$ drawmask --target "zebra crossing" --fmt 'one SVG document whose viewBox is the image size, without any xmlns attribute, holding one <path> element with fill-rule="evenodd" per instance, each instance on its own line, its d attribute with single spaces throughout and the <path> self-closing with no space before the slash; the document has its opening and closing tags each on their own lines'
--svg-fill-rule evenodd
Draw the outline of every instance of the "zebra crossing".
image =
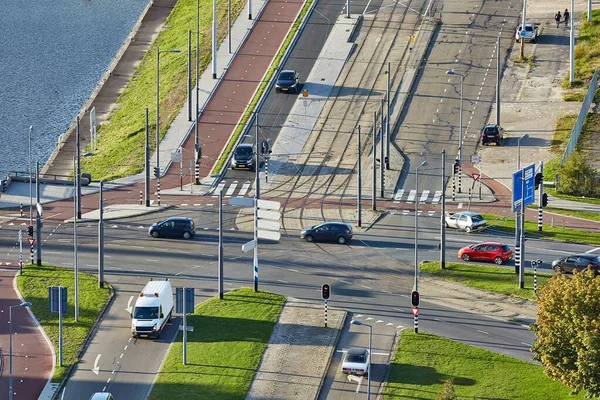
<svg viewBox="0 0 600 400">
<path fill-rule="evenodd" d="M 224 198 L 237 197 L 241 197 L 248 196 L 252 193 L 252 189 L 254 185 L 252 181 L 246 181 L 242 183 L 236 180 L 231 182 L 227 181 L 223 181 L 219 183 L 217 187 L 213 190 L 212 195 L 213 198 L 217 198 L 220 192 L 224 190 Z"/>
<path fill-rule="evenodd" d="M 393 199 L 393 203 L 414 203 L 418 196 L 419 203 L 439 204 L 441 199 L 442 191 L 436 191 L 430 201 L 428 201 L 430 197 L 431 191 L 429 190 L 424 190 L 419 194 L 415 189 L 411 190 L 399 189 L 395 194 Z M 403 196 L 406 194 L 406 197 Z"/>
</svg>

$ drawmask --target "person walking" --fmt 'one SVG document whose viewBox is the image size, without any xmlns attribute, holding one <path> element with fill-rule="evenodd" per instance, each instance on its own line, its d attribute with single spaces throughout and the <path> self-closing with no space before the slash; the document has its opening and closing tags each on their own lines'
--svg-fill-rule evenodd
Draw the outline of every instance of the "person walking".
<svg viewBox="0 0 600 400">
<path fill-rule="evenodd" d="M 563 16 L 564 14 L 565 27 L 567 27 L 569 23 L 570 15 L 567 8 L 564 12 Z"/>
<path fill-rule="evenodd" d="M 561 21 L 561 17 L 562 17 L 560 12 L 559 10 L 555 16 L 555 19 L 557 26 L 558 29 Z"/>
</svg>

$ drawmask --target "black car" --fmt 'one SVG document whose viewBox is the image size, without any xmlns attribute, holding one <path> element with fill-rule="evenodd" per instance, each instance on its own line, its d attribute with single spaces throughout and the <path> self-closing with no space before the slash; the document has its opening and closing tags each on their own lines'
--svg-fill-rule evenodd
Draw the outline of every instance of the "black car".
<svg viewBox="0 0 600 400">
<path fill-rule="evenodd" d="M 301 231 L 300 238 L 304 239 L 308 242 L 319 241 L 332 241 L 344 244 L 352 239 L 353 235 L 351 226 L 342 222 L 326 222 L 321 224 L 310 227 Z"/>
<path fill-rule="evenodd" d="M 162 237 L 181 237 L 185 239 L 189 239 L 195 235 L 195 225 L 193 219 L 185 217 L 171 217 L 157 223 L 153 223 L 149 230 L 149 235 L 155 238 Z"/>
<path fill-rule="evenodd" d="M 584 253 L 582 254 L 572 255 L 558 259 L 552 262 L 552 267 L 556 272 L 560 272 L 562 273 L 567 272 L 582 271 L 591 268 L 597 275 L 600 268 L 600 257 L 596 255 L 588 253 Z"/>
<path fill-rule="evenodd" d="M 483 145 L 493 143 L 499 146 L 503 138 L 503 130 L 497 125 L 488 125 L 484 127 L 482 132 L 481 141 Z"/>
<path fill-rule="evenodd" d="M 254 145 L 252 144 L 243 143 L 238 145 L 233 155 L 231 166 L 232 169 L 245 168 L 249 169 L 251 171 L 255 171 L 256 166 Z"/>
<path fill-rule="evenodd" d="M 294 70 L 284 70 L 280 72 L 275 84 L 275 89 L 277 93 L 284 91 L 294 93 L 298 93 L 299 87 L 299 73 Z"/>
</svg>

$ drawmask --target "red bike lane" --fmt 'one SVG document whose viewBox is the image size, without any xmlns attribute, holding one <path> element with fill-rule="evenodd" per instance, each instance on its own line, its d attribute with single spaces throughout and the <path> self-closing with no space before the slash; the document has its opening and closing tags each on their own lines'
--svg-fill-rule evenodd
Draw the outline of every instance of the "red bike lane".
<svg viewBox="0 0 600 400">
<path fill-rule="evenodd" d="M 14 399 L 37 399 L 41 393 L 51 375 L 53 363 L 52 353 L 45 339 L 26 308 L 20 307 L 12 309 L 12 322 L 13 326 L 12 351 L 13 372 L 12 377 Z M 1 267 L 0 272 L 0 347 L 2 351 L 2 372 L 0 378 L 0 399 L 8 399 L 9 383 L 9 358 L 10 354 L 9 343 L 9 306 L 19 305 L 21 301 L 13 287 L 14 276 L 18 273 L 18 268 Z"/>
</svg>

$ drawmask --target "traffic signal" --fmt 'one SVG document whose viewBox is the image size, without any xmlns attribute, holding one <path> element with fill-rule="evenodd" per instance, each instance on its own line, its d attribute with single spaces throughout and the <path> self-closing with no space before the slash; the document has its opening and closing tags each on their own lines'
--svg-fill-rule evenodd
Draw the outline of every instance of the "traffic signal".
<svg viewBox="0 0 600 400">
<path fill-rule="evenodd" d="M 418 307 L 419 305 L 419 292 L 417 291 L 412 291 L 411 296 L 411 302 L 413 307 Z"/>
<path fill-rule="evenodd" d="M 540 184 L 542 184 L 543 176 L 544 175 L 540 172 L 538 172 L 535 176 L 534 182 L 535 186 L 535 190 L 537 190 Z"/>
<path fill-rule="evenodd" d="M 33 231 L 33 226 L 29 225 L 31 226 L 28 226 L 28 235 L 31 237 L 33 237 L 34 229 Z"/>
<path fill-rule="evenodd" d="M 330 297 L 331 292 L 330 285 L 328 284 L 323 284 L 322 287 L 322 298 L 325 300 L 329 299 Z"/>
<path fill-rule="evenodd" d="M 154 175 L 157 179 L 159 177 L 160 173 L 160 168 L 158 167 L 154 167 Z"/>
<path fill-rule="evenodd" d="M 458 160 L 455 160 L 454 164 L 453 165 L 453 173 L 456 174 L 459 172 L 459 164 Z"/>
<path fill-rule="evenodd" d="M 548 197 L 547 193 L 543 193 L 542 200 L 542 207 L 546 207 L 548 203 Z"/>
</svg>

